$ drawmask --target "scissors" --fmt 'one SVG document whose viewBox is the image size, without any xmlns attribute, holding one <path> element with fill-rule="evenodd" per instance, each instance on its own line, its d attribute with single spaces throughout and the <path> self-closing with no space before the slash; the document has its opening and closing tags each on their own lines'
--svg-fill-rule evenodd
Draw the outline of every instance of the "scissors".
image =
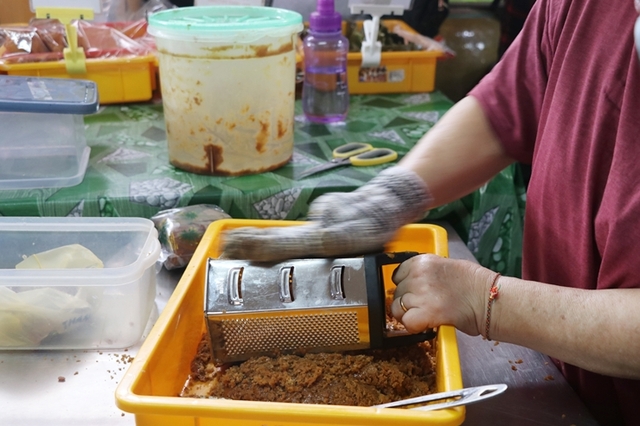
<svg viewBox="0 0 640 426">
<path fill-rule="evenodd" d="M 354 142 L 339 146 L 332 151 L 332 160 L 326 163 L 312 167 L 304 171 L 299 177 L 300 179 L 322 172 L 335 168 L 349 165 L 358 166 L 372 166 L 387 163 L 396 160 L 398 156 L 397 152 L 388 148 L 375 148 L 368 143 Z"/>
</svg>

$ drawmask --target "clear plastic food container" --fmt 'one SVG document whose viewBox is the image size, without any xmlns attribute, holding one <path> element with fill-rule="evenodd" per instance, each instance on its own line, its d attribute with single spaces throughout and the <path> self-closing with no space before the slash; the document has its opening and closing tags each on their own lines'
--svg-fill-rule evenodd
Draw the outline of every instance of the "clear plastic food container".
<svg viewBox="0 0 640 426">
<path fill-rule="evenodd" d="M 0 349 L 70 349 L 125 348 L 138 342 L 148 322 L 155 298 L 156 276 L 155 264 L 159 257 L 160 247 L 155 228 L 150 220 L 139 218 L 72 218 L 0 217 Z"/>
<path fill-rule="evenodd" d="M 89 158 L 90 150 L 86 142 L 83 115 L 96 112 L 98 107 L 97 89 L 94 82 L 83 80 L 68 80 L 51 78 L 21 77 L 0 75 L 0 130 L 0 181 L 0 190 L 13 189 L 54 188 L 74 186 L 83 180 Z"/>
</svg>

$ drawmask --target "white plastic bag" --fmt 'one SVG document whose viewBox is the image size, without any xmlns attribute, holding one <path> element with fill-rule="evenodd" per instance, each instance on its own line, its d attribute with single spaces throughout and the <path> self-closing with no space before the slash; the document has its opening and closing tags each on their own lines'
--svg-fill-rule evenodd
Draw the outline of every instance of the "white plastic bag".
<svg viewBox="0 0 640 426">
<path fill-rule="evenodd" d="M 60 247 L 32 255 L 26 258 L 21 262 L 16 265 L 16 269 L 65 269 L 88 268 L 103 268 L 103 263 L 92 251 L 79 244 L 73 244 Z"/>
<path fill-rule="evenodd" d="M 21 291 L 26 287 L 17 287 L 18 291 L 5 287 L 0 287 L 0 348 L 21 347 L 31 347 L 39 345 L 44 339 L 73 331 L 90 321 L 91 314 L 95 307 L 98 288 L 73 287 L 69 288 L 42 287 Z M 72 244 L 27 256 L 23 261 L 16 265 L 16 269 L 58 269 L 103 268 L 103 262 L 92 252 L 80 244 Z"/>
<path fill-rule="evenodd" d="M 87 301 L 75 296 L 65 293 L 54 288 L 40 288 L 17 293 L 5 287 L 0 287 L 0 347 L 36 346 L 47 337 L 68 332 L 77 328 L 90 319 L 91 306 Z"/>
</svg>

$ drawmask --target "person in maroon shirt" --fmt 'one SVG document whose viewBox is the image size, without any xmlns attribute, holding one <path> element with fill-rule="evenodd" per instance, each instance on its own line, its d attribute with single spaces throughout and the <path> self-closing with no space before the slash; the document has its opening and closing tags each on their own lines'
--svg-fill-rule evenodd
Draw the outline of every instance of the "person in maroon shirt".
<svg viewBox="0 0 640 426">
<path fill-rule="evenodd" d="M 633 0 L 537 0 L 523 29 L 497 66 L 463 99 L 454 106 L 396 166 L 387 169 L 355 192 L 322 195 L 310 205 L 309 223 L 295 227 L 262 229 L 242 228 L 225 235 L 225 253 L 231 257 L 273 261 L 293 257 L 358 254 L 378 250 L 405 224 L 418 219 L 431 207 L 448 203 L 477 189 L 514 160 L 532 165 L 524 224 L 522 279 L 502 276 L 474 263 L 428 255 L 416 256 L 400 265 L 393 276 L 398 285 L 391 311 L 412 333 L 447 323 L 468 334 L 522 345 L 550 355 L 601 425 L 640 425 L 640 176 L 640 19 L 633 30 L 638 17 Z M 640 0 L 634 2 L 640 12 Z"/>
</svg>

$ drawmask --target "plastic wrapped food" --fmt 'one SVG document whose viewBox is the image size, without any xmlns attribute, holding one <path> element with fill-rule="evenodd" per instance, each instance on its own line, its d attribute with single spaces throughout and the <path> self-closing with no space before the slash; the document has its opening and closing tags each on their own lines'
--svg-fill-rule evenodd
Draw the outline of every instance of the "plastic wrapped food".
<svg viewBox="0 0 640 426">
<path fill-rule="evenodd" d="M 26 26 L 0 27 L 0 61 L 7 64 L 55 61 L 63 59 L 63 51 L 68 45 L 65 27 L 60 21 L 53 19 L 34 19 Z M 153 40 L 146 32 L 146 20 L 122 23 L 98 23 L 80 20 L 72 23 L 77 29 L 78 45 L 83 48 L 87 58 L 103 58 L 147 55 L 155 51 L 155 44 Z"/>
<path fill-rule="evenodd" d="M 188 264 L 209 224 L 220 219 L 231 218 L 219 206 L 202 204 L 165 210 L 159 212 L 151 218 L 158 232 L 162 248 L 161 259 L 168 270 L 184 267 Z"/>
</svg>

